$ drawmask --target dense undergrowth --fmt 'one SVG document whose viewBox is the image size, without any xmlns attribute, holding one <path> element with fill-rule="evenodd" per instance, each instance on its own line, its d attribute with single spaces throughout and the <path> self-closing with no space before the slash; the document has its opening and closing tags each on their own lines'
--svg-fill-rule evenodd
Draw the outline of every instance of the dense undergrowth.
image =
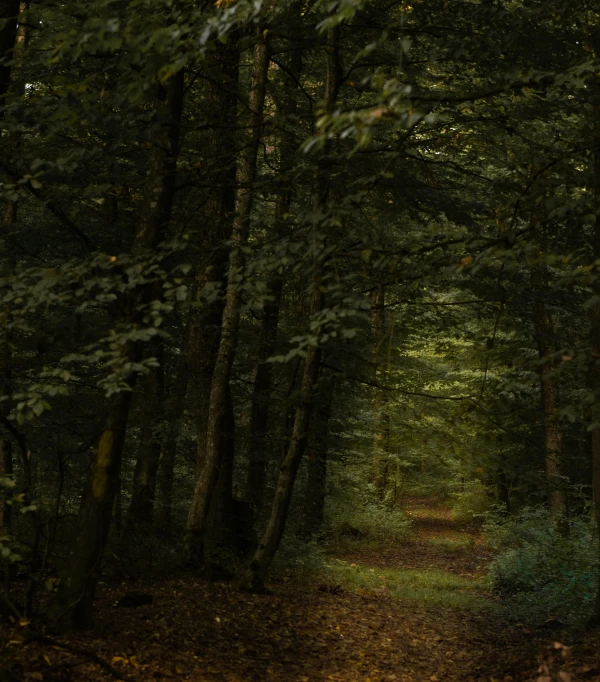
<svg viewBox="0 0 600 682">
<path fill-rule="evenodd" d="M 494 591 L 501 596 L 507 614 L 519 620 L 536 624 L 547 619 L 554 618 L 571 625 L 582 625 L 590 617 L 599 574 L 597 540 L 594 534 L 592 520 L 583 516 L 570 519 L 568 534 L 561 533 L 551 522 L 547 509 L 543 507 L 526 508 L 511 516 L 502 517 L 497 514 L 487 514 L 484 530 L 487 542 L 495 555 L 489 569 Z"/>
</svg>

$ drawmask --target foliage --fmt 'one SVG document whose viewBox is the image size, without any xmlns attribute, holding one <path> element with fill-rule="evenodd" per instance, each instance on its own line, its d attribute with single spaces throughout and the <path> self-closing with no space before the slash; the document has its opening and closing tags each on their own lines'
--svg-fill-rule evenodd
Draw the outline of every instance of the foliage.
<svg viewBox="0 0 600 682">
<path fill-rule="evenodd" d="M 472 480 L 465 482 L 460 491 L 452 493 L 450 502 L 453 518 L 460 522 L 476 520 L 491 509 L 494 503 L 494 492 L 491 486 L 486 486 L 479 480 Z"/>
<path fill-rule="evenodd" d="M 590 520 L 584 516 L 570 519 L 568 535 L 561 534 L 551 522 L 546 508 L 542 507 L 524 508 L 515 516 L 505 517 L 489 514 L 485 528 L 486 536 L 495 556 L 490 568 L 490 575 L 496 592 L 503 597 L 503 603 L 511 617 L 538 624 L 549 618 L 557 618 L 566 623 L 581 624 L 589 617 L 597 585 L 599 568 L 597 540 Z"/>
</svg>

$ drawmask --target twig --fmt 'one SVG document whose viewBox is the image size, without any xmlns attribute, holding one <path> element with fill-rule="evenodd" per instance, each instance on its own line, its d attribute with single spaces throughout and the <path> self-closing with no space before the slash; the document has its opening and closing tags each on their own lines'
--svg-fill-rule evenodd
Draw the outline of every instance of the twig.
<svg viewBox="0 0 600 682">
<path fill-rule="evenodd" d="M 33 642 L 37 642 L 64 649 L 64 650 L 77 655 L 84 656 L 108 672 L 114 677 L 119 680 L 123 680 L 126 682 L 132 682 L 131 678 L 119 671 L 106 661 L 91 651 L 60 642 L 44 635 L 32 635 L 25 640 L 25 644 Z"/>
</svg>

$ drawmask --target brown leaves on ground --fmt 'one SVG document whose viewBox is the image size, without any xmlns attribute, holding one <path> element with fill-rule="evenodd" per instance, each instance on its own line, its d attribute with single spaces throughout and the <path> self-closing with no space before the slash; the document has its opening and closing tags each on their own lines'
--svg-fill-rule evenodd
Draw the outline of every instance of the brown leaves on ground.
<svg viewBox="0 0 600 682">
<path fill-rule="evenodd" d="M 98 595 L 97 631 L 73 634 L 62 641 L 75 648 L 91 650 L 128 679 L 143 682 L 178 680 L 226 682 L 369 682 L 506 682 L 600 680 L 599 641 L 592 635 L 574 647 L 568 659 L 558 647 L 548 649 L 550 633 L 508 625 L 487 613 L 398 601 L 382 590 L 320 590 L 318 583 L 301 585 L 283 581 L 272 584 L 272 595 L 241 594 L 232 584 L 205 583 L 189 575 L 144 585 L 143 590 L 153 595 L 152 603 L 125 610 L 114 606 L 130 586 L 102 585 Z M 407 567 L 435 567 L 469 576 L 479 571 L 486 554 L 472 530 L 473 541 L 460 551 L 430 542 L 434 522 L 417 522 L 415 541 L 398 547 L 358 549 L 343 558 L 372 566 L 397 567 L 400 561 Z M 83 656 L 37 642 L 27 645 L 19 680 L 91 682 L 116 678 Z M 445 522 L 450 519 L 439 519 L 448 533 L 465 532 Z"/>
</svg>

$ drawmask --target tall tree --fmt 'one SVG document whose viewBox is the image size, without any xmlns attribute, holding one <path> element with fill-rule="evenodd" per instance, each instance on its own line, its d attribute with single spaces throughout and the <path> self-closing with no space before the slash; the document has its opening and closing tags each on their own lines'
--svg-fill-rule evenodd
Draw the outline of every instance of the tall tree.
<svg viewBox="0 0 600 682">
<path fill-rule="evenodd" d="M 196 484 L 187 522 L 185 549 L 187 561 L 203 565 L 205 561 L 205 538 L 208 522 L 211 499 L 217 481 L 223 454 L 223 434 L 231 369 L 238 339 L 243 276 L 246 259 L 246 249 L 254 194 L 258 152 L 261 135 L 268 66 L 268 51 L 267 32 L 260 26 L 257 31 L 253 57 L 252 80 L 248 100 L 248 115 L 247 132 L 242 146 L 237 175 L 238 190 L 232 232 L 232 247 L 230 252 L 226 294 L 219 346 L 212 378 L 206 432 L 205 457 Z"/>
</svg>

